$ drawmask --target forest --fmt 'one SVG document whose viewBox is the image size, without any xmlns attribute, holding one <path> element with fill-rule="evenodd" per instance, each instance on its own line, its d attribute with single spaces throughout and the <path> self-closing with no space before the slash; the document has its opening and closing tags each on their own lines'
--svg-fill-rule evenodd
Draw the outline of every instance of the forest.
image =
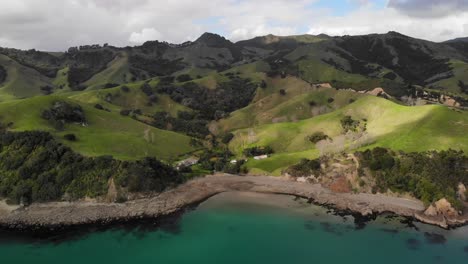
<svg viewBox="0 0 468 264">
<path fill-rule="evenodd" d="M 118 189 L 123 189 L 133 192 L 159 192 L 171 186 L 181 183 L 184 179 L 182 175 L 171 167 L 154 158 L 150 157 L 137 161 L 124 161 L 116 160 L 112 156 L 86 157 L 74 152 L 69 148 L 56 141 L 49 133 L 36 131 L 30 132 L 16 132 L 0 131 L 0 196 L 7 198 L 9 202 L 27 204 L 34 202 L 41 202 L 59 200 L 73 200 L 86 197 L 98 197 L 107 193 L 109 179 L 114 178 Z"/>
</svg>

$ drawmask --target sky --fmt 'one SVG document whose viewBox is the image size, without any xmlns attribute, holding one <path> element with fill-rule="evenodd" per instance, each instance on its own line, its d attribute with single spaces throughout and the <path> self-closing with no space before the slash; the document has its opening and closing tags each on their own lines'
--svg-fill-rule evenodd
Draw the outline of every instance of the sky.
<svg viewBox="0 0 468 264">
<path fill-rule="evenodd" d="M 468 37 L 468 0 L 212 0 L 206 1 L 184 0 L 0 0 L 0 46 L 7 47 L 53 51 L 62 51 L 72 46 L 107 43 L 116 46 L 138 45 L 149 40 L 157 40 L 178 43 L 196 39 L 205 32 L 217 33 L 233 41 L 237 41 L 267 34 L 282 35 L 310 34 L 355 35 L 396 31 L 409 36 L 435 41 L 441 41 L 461 37 Z"/>
</svg>

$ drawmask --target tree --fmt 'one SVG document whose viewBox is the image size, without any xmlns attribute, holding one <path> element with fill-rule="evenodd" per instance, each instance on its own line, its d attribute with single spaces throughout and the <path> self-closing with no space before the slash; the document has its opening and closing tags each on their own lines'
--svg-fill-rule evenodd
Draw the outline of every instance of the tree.
<svg viewBox="0 0 468 264">
<path fill-rule="evenodd" d="M 69 141 L 75 141 L 77 140 L 77 136 L 76 138 L 75 134 L 65 134 L 64 136 L 64 140 L 65 139 Z"/>
<path fill-rule="evenodd" d="M 178 76 L 177 76 L 176 80 L 179 82 L 184 82 L 191 81 L 192 79 L 192 77 L 188 74 L 182 74 Z"/>
</svg>

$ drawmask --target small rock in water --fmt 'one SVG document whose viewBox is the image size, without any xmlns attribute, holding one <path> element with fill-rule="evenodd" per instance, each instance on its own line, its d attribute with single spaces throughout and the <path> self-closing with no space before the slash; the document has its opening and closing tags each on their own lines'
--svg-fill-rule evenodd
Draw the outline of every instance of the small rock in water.
<svg viewBox="0 0 468 264">
<path fill-rule="evenodd" d="M 464 252 L 467 253 L 468 253 L 468 246 L 465 246 L 464 248 Z"/>
<path fill-rule="evenodd" d="M 412 250 L 418 250 L 420 246 L 420 241 L 416 239 L 412 238 L 411 238 L 406 241 L 407 243 L 408 248 Z"/>
<path fill-rule="evenodd" d="M 340 236 L 343 235 L 341 234 L 343 233 L 336 229 L 336 227 L 329 223 L 325 222 L 321 222 L 320 224 L 325 232 Z"/>
<path fill-rule="evenodd" d="M 315 226 L 313 221 L 306 221 L 304 224 L 304 228 L 307 230 L 311 230 L 309 231 L 315 230 Z"/>
<path fill-rule="evenodd" d="M 446 243 L 446 239 L 443 235 L 432 233 L 425 232 L 424 235 L 426 239 L 427 242 L 431 244 L 442 244 Z"/>
<path fill-rule="evenodd" d="M 397 234 L 399 231 L 395 229 L 385 228 L 381 228 L 380 230 L 386 233 L 395 234 Z"/>
</svg>

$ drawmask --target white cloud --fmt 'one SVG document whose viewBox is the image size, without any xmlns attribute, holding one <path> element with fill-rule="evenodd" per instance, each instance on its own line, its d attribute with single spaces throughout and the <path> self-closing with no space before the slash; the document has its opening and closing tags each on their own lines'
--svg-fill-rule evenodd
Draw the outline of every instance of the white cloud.
<svg viewBox="0 0 468 264">
<path fill-rule="evenodd" d="M 418 9 L 414 3 L 410 6 L 395 4 L 382 10 L 376 10 L 376 6 L 369 0 L 345 0 L 356 3 L 358 10 L 343 17 L 335 17 L 325 9 L 315 8 L 314 3 L 319 0 L 216 0 L 204 1 L 182 0 L 49 0 L 45 1 L 29 0 L 0 0 L 0 46 L 4 46 L 27 49 L 32 48 L 47 50 L 65 50 L 70 46 L 107 43 L 118 46 L 140 43 L 152 39 L 156 39 L 176 43 L 197 39 L 205 31 L 219 33 L 234 41 L 267 34 L 286 35 L 305 33 L 310 26 L 310 33 L 327 33 L 335 35 L 348 34 L 364 34 L 373 32 L 400 31 L 405 34 L 433 40 L 443 40 L 453 37 L 467 36 L 467 13 L 462 11 L 440 17 L 413 17 L 407 12 Z M 468 0 L 446 0 L 463 2 Z M 418 3 L 424 0 L 411 0 Z"/>
<path fill-rule="evenodd" d="M 141 44 L 142 43 L 149 40 L 156 40 L 161 39 L 162 36 L 160 32 L 153 28 L 145 28 L 140 32 L 132 32 L 129 39 L 130 42 L 135 43 Z"/>
<path fill-rule="evenodd" d="M 68 47 L 86 44 L 103 43 L 119 46 L 124 46 L 155 38 L 166 41 L 177 43 L 196 39 L 205 31 L 219 33 L 236 40 L 269 33 L 282 34 L 300 33 L 297 28 L 303 27 L 306 21 L 310 22 L 316 12 L 306 7 L 317 0 L 212 0 L 208 1 L 176 0 L 50 0 L 46 1 L 28 0 L 0 0 L 0 22 L 2 30 L 0 32 L 0 46 L 12 46 L 18 48 L 33 48 L 49 50 L 64 50 Z M 218 18 L 218 23 L 201 23 L 197 22 L 214 17 Z"/>
<path fill-rule="evenodd" d="M 321 20 L 314 24 L 310 27 L 309 34 L 316 34 L 323 33 L 331 35 L 357 35 L 375 33 L 385 33 L 389 31 L 396 31 L 414 37 L 426 39 L 434 41 L 443 41 L 449 39 L 468 35 L 468 11 L 451 16 L 437 17 L 431 19 L 418 17 L 411 17 L 393 8 L 388 8 L 377 10 L 368 7 L 364 7 L 345 16 L 339 17 L 328 17 Z"/>
</svg>

